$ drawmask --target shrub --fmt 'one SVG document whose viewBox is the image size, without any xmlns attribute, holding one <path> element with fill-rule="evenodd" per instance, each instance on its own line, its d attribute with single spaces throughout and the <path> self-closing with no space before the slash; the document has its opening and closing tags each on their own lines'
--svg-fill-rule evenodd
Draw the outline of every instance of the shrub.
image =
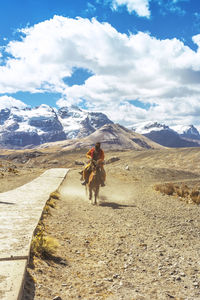
<svg viewBox="0 0 200 300">
<path fill-rule="evenodd" d="M 55 191 L 50 194 L 50 198 L 57 199 L 61 198 L 60 197 L 60 193 L 57 191 Z"/>
<path fill-rule="evenodd" d="M 175 191 L 175 188 L 173 184 L 171 183 L 167 183 L 164 187 L 164 193 L 168 195 L 173 195 Z"/>
<path fill-rule="evenodd" d="M 189 187 L 187 185 L 183 184 L 179 187 L 178 186 L 176 192 L 179 197 L 185 198 L 189 196 L 190 192 Z"/>
<path fill-rule="evenodd" d="M 200 193 L 198 189 L 193 189 L 190 194 L 190 197 L 192 201 L 198 204 L 200 204 Z"/>
<path fill-rule="evenodd" d="M 175 191 L 175 186 L 171 183 L 167 183 L 163 184 L 157 184 L 155 187 L 156 191 L 160 191 L 161 193 L 169 195 L 173 195 L 173 194 Z"/>
<path fill-rule="evenodd" d="M 42 213 L 43 217 L 47 215 L 51 215 L 50 206 L 47 204 L 49 203 L 47 203 L 44 208 L 43 211 L 43 215 Z"/>
<path fill-rule="evenodd" d="M 57 207 L 56 206 L 56 202 L 55 199 L 51 198 L 47 201 L 47 205 L 53 208 Z"/>
<path fill-rule="evenodd" d="M 36 256 L 47 257 L 52 255 L 55 254 L 56 251 L 59 246 L 59 242 L 54 238 L 49 236 L 45 236 L 44 232 L 45 231 L 41 230 L 35 236 L 32 241 L 31 246 L 32 253 Z"/>
<path fill-rule="evenodd" d="M 179 185 L 175 185 L 172 183 L 165 183 L 163 184 L 159 184 L 155 185 L 155 190 L 158 191 L 159 191 L 164 194 L 171 195 L 176 195 L 180 197 L 181 198 L 187 198 L 187 201 L 188 203 L 192 201 L 193 202 L 197 204 L 200 204 L 200 188 L 196 187 L 191 190 L 187 185 L 182 183 L 179 187 Z"/>
</svg>

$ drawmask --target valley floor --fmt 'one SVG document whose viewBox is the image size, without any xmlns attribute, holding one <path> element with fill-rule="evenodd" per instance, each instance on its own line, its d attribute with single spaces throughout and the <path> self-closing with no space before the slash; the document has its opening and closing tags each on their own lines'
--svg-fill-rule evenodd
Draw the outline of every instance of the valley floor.
<svg viewBox="0 0 200 300">
<path fill-rule="evenodd" d="M 77 299 L 92 300 L 101 300 L 106 299 L 110 300 L 157 299 L 182 299 L 195 300 L 200 299 L 200 262 L 199 258 L 200 242 L 200 206 L 185 203 L 176 197 L 163 195 L 155 191 L 154 183 L 171 179 L 177 180 L 194 181 L 198 182 L 199 177 L 186 172 L 168 171 L 164 169 L 160 170 L 146 167 L 133 162 L 129 164 L 129 170 L 124 169 L 127 163 L 126 156 L 123 161 L 116 162 L 112 164 L 106 165 L 107 179 L 106 187 L 100 190 L 99 206 L 92 206 L 85 194 L 85 189 L 80 183 L 79 179 L 78 168 L 72 168 L 60 189 L 61 198 L 57 202 L 56 208 L 51 208 L 51 213 L 45 221 L 47 234 L 57 238 L 60 244 L 56 255 L 64 260 L 42 260 L 38 258 L 34 258 L 34 266 L 30 263 L 28 271 L 23 300 L 51 300 L 58 295 L 63 300 Z"/>
</svg>

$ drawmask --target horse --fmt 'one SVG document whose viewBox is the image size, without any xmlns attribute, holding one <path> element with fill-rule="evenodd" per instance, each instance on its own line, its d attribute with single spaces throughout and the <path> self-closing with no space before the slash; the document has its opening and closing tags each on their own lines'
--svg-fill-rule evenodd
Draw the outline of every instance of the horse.
<svg viewBox="0 0 200 300">
<path fill-rule="evenodd" d="M 94 161 L 92 161 L 91 166 L 91 171 L 88 182 L 89 194 L 89 199 L 91 202 L 94 195 L 94 200 L 93 204 L 96 205 L 97 203 L 97 199 L 99 194 L 99 190 L 101 183 L 101 177 L 100 168 L 96 162 Z"/>
</svg>

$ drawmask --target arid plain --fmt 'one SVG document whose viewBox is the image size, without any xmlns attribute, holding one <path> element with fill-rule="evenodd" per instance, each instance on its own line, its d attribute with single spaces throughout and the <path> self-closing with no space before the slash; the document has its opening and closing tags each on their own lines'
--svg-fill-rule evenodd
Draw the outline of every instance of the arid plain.
<svg viewBox="0 0 200 300">
<path fill-rule="evenodd" d="M 28 268 L 23 300 L 28 299 L 44 300 L 59 297 L 64 300 L 71 299 L 123 299 L 127 300 L 140 299 L 200 299 L 200 266 L 199 262 L 200 240 L 200 206 L 193 202 L 188 195 L 184 198 L 176 194 L 168 195 L 156 190 L 155 185 L 159 184 L 170 183 L 179 187 L 187 185 L 189 190 L 200 190 L 200 148 L 113 151 L 106 151 L 106 161 L 116 156 L 118 160 L 105 164 L 107 176 L 106 186 L 100 190 L 99 204 L 95 206 L 91 205 L 85 193 L 85 188 L 81 185 L 79 172 L 82 168 L 80 162 L 86 162 L 85 154 L 86 150 L 75 150 L 70 152 L 58 147 L 19 151 L 1 151 L 0 182 L 1 180 L 0 193 L 15 188 L 27 182 L 40 175 L 45 169 L 57 167 L 70 168 L 70 172 L 60 188 L 60 197 L 44 219 L 45 233 L 57 239 L 60 245 L 53 259 L 46 259 L 39 257 L 33 257 Z"/>
</svg>

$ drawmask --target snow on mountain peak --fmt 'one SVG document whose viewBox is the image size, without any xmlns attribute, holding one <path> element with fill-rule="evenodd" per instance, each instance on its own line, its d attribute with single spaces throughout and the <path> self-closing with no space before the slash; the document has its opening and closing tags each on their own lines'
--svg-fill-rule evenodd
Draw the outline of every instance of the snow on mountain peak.
<svg viewBox="0 0 200 300">
<path fill-rule="evenodd" d="M 200 139 L 200 134 L 197 128 L 193 125 L 176 125 L 172 127 L 174 131 L 175 130 L 179 134 L 184 137 L 191 138 L 196 139 L 194 138 Z"/>
<path fill-rule="evenodd" d="M 128 127 L 130 128 L 136 132 L 142 134 L 147 134 L 153 131 L 170 130 L 171 130 L 167 125 L 158 123 L 159 122 L 144 122 L 137 124 L 136 124 Z"/>
<path fill-rule="evenodd" d="M 63 107 L 57 110 L 45 104 L 33 108 L 23 107 L 22 109 L 14 107 L 0 110 L 0 144 L 5 145 L 23 147 L 32 144 L 37 145 L 42 143 L 87 136 L 95 131 L 95 130 L 108 123 L 113 123 L 107 117 L 107 116 L 101 113 L 95 113 L 82 110 L 76 106 Z"/>
</svg>

